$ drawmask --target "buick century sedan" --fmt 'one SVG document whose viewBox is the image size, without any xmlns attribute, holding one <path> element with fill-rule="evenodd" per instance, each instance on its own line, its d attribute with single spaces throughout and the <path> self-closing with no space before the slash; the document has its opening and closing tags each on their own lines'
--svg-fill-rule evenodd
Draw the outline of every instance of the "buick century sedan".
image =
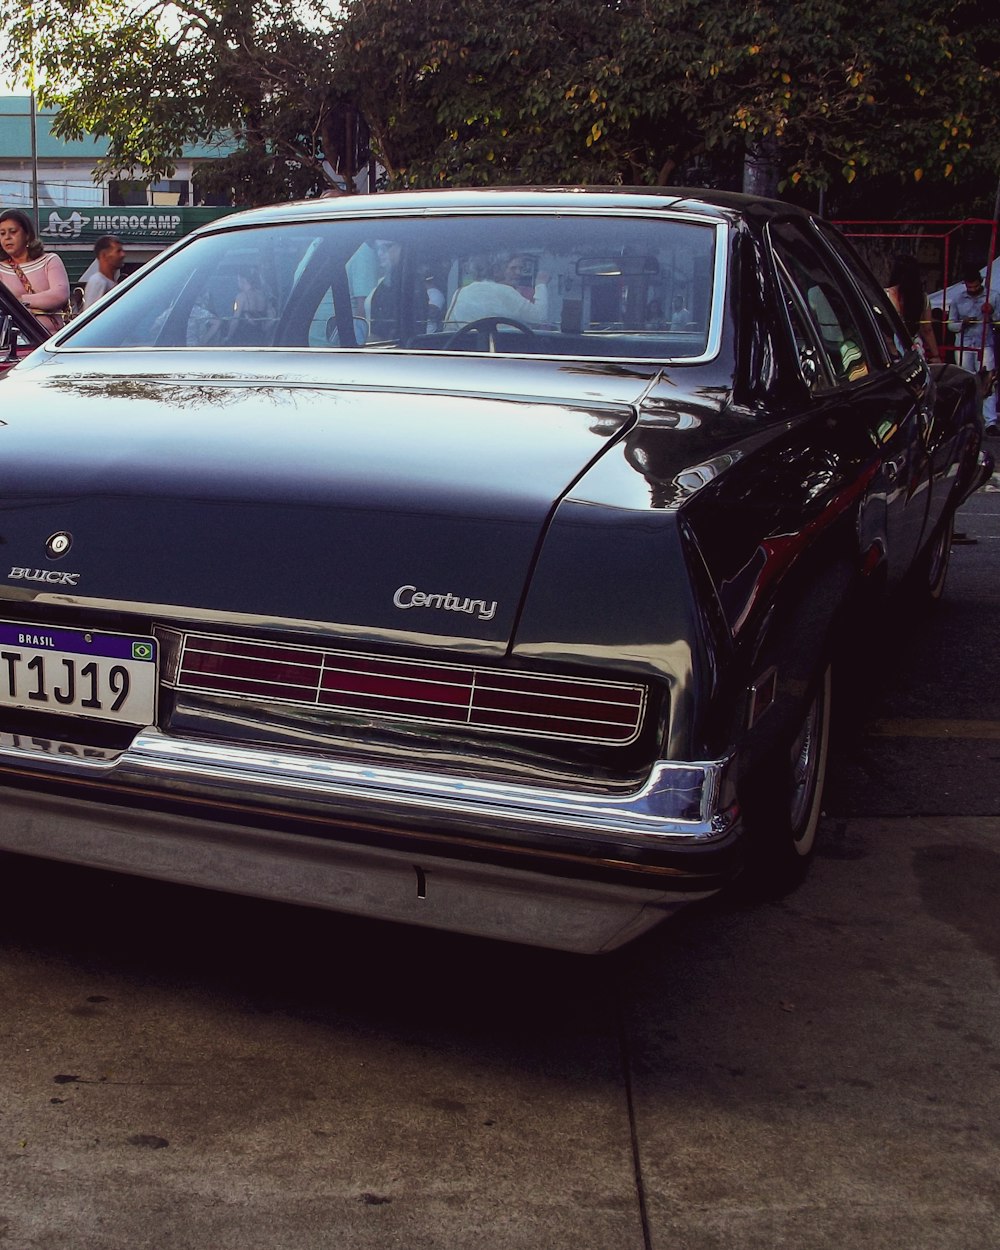
<svg viewBox="0 0 1000 1250">
<path fill-rule="evenodd" d="M 876 281 L 833 226 L 786 205 L 716 192 L 565 190 L 438 191 L 312 201 L 237 214 L 188 237 L 34 352 L 4 379 L 0 450 L 0 848 L 17 852 L 415 924 L 583 952 L 608 951 L 743 874 L 792 883 L 814 850 L 829 742 L 831 671 L 846 637 L 895 589 L 938 597 L 945 581 L 955 510 L 989 473 L 976 378 L 948 365 L 930 373 Z"/>
</svg>

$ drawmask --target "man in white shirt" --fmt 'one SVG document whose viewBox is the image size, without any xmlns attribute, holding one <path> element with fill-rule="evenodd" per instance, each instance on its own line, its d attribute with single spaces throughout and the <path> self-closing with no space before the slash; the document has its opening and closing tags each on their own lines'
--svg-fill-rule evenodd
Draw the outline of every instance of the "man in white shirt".
<svg viewBox="0 0 1000 1250">
<path fill-rule="evenodd" d="M 548 286 L 550 275 L 543 271 L 535 274 L 527 297 L 515 283 L 525 282 L 525 266 L 521 257 L 500 256 L 494 259 L 490 277 L 479 277 L 459 289 L 453 299 L 445 321 L 445 330 L 454 329 L 481 319 L 515 320 L 534 327 L 547 322 L 549 314 Z"/>
<path fill-rule="evenodd" d="M 82 306 L 84 310 L 90 307 L 102 296 L 113 288 L 117 280 L 117 275 L 125 256 L 125 251 L 120 239 L 115 236 L 106 235 L 98 239 L 94 245 L 94 251 L 98 266 L 97 270 L 88 280 L 85 286 Z"/>
</svg>

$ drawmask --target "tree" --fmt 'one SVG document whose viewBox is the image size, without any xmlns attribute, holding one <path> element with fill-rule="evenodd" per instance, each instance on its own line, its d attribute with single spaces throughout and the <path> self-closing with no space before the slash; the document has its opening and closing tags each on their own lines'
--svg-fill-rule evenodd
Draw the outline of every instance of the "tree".
<svg viewBox="0 0 1000 1250">
<path fill-rule="evenodd" d="M 684 112 L 684 93 L 645 21 L 650 6 L 626 0 L 531 0 L 499 10 L 481 0 L 454 0 L 445 7 L 439 0 L 347 0 L 338 78 L 369 120 L 374 141 L 392 185 L 438 185 L 447 183 L 654 182 L 677 166 L 673 153 L 694 150 L 700 141 Z"/>
<path fill-rule="evenodd" d="M 165 174 L 186 142 L 229 132 L 241 146 L 213 175 L 255 201 L 314 191 L 330 181 L 330 167 L 350 175 L 364 156 L 362 117 L 390 186 L 500 183 L 751 184 L 755 189 L 814 199 L 820 188 L 846 198 L 852 186 L 947 188 L 956 206 L 994 186 L 1000 159 L 1000 133 L 994 125 L 1000 18 L 974 0 L 803 0 L 791 6 L 771 0 L 529 0 L 499 9 L 483 0 L 347 0 L 341 10 L 317 0 L 291 7 L 276 0 L 153 0 L 123 17 L 109 0 L 0 0 L 1 20 L 16 59 L 34 46 L 44 101 L 60 105 L 57 130 L 68 137 L 89 130 L 111 140 L 104 168 Z"/>
<path fill-rule="evenodd" d="M 741 164 L 772 169 L 771 193 L 852 184 L 860 174 L 952 183 L 1000 165 L 1000 136 L 993 125 L 999 18 L 974 7 L 919 0 L 803 0 L 794 5 L 739 0 L 533 0 L 499 13 L 475 0 L 456 0 L 444 12 L 436 0 L 348 0 L 343 35 L 351 47 L 339 70 L 371 122 L 392 182 L 427 185 L 445 182 L 570 181 L 661 183 L 691 173 L 730 179 Z"/>
<path fill-rule="evenodd" d="M 241 201 L 258 202 L 289 198 L 332 185 L 333 170 L 350 179 L 367 155 L 364 130 L 350 101 L 339 96 L 333 83 L 333 54 L 326 8 L 319 0 L 293 10 L 278 0 L 153 0 L 124 11 L 110 0 L 35 0 L 29 5 L 1 0 L 0 27 L 8 34 L 7 67 L 25 76 L 25 67 L 32 65 L 40 103 L 58 107 L 53 129 L 61 138 L 76 139 L 88 132 L 108 139 L 108 151 L 96 170 L 99 176 L 169 177 L 185 146 L 196 142 L 236 148 L 213 162 L 204 182 L 232 189 Z"/>
<path fill-rule="evenodd" d="M 759 1 L 753 4 L 707 5 L 700 28 L 706 54 L 697 66 L 698 94 L 707 96 L 712 124 L 708 139 L 726 143 L 727 106 L 732 125 L 746 135 L 750 147 L 764 143 L 780 151 L 786 186 L 826 187 L 852 184 L 860 174 L 918 182 L 926 177 L 956 186 L 961 178 L 998 168 L 1000 145 L 992 117 L 998 80 L 995 57 L 1000 20 L 968 6 L 895 0 L 803 0 L 789 8 Z"/>
</svg>

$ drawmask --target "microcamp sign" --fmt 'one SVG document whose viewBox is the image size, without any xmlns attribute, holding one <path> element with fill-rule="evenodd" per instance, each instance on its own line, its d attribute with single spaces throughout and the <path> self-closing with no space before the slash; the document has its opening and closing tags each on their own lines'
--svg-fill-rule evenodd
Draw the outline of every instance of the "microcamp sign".
<svg viewBox="0 0 1000 1250">
<path fill-rule="evenodd" d="M 127 244 L 161 247 L 182 237 L 206 223 L 227 215 L 235 210 L 227 207 L 195 208 L 164 206 L 143 206 L 92 207 L 67 207 L 40 213 L 39 234 L 45 243 L 58 245 L 87 245 L 106 235 L 115 235 Z"/>
</svg>

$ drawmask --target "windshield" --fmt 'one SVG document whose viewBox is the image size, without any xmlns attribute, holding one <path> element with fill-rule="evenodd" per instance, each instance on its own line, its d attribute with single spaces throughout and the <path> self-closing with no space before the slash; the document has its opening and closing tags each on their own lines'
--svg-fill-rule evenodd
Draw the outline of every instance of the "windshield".
<svg viewBox="0 0 1000 1250">
<path fill-rule="evenodd" d="M 63 337 L 59 346 L 95 348 L 247 347 L 485 352 L 622 359 L 704 359 L 718 310 L 713 299 L 719 227 L 699 221 L 617 215 L 525 214 L 331 219 L 230 230 L 196 238 Z"/>
</svg>

